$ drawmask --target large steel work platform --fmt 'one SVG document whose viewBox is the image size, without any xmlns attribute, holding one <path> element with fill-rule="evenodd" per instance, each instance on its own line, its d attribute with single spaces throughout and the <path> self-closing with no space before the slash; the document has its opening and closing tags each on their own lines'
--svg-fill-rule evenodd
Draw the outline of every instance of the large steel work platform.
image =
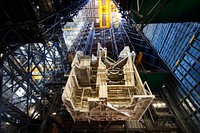
<svg viewBox="0 0 200 133">
<path fill-rule="evenodd" d="M 81 51 L 77 52 L 73 60 L 72 64 L 72 68 L 70 73 L 62 95 L 62 99 L 65 105 L 67 110 L 71 115 L 74 121 L 105 121 L 128 120 L 140 120 L 143 115 L 155 97 L 151 92 L 146 81 L 144 84 L 141 80 L 137 70 L 134 64 L 135 56 L 135 52 L 130 52 L 130 48 L 126 46 L 120 53 L 118 61 L 109 61 L 107 55 L 107 50 L 104 48 L 102 48 L 99 43 L 98 48 L 97 56 L 91 56 L 93 57 L 85 56 Z"/>
</svg>

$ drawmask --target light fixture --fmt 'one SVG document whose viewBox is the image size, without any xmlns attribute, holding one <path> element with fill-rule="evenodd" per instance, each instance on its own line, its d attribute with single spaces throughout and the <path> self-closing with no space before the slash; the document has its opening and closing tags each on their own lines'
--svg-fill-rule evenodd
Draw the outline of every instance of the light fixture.
<svg viewBox="0 0 200 133">
<path fill-rule="evenodd" d="M 9 122 L 5 122 L 6 125 L 10 125 L 10 123 Z"/>
<path fill-rule="evenodd" d="M 161 103 L 162 107 L 165 107 L 166 105 L 166 103 Z"/>
<path fill-rule="evenodd" d="M 162 108 L 166 107 L 166 103 L 162 102 L 156 102 L 158 103 L 154 103 L 152 104 L 154 108 Z"/>
<path fill-rule="evenodd" d="M 165 84 L 164 85 L 163 83 L 162 88 L 165 88 Z"/>
<path fill-rule="evenodd" d="M 50 41 L 48 41 L 49 46 L 50 45 L 52 45 L 54 44 Z"/>
<path fill-rule="evenodd" d="M 37 114 L 35 117 L 36 120 L 40 115 L 41 114 Z"/>
<path fill-rule="evenodd" d="M 53 111 L 52 115 L 56 115 L 58 113 L 54 112 Z"/>
<path fill-rule="evenodd" d="M 157 104 L 154 103 L 153 106 L 156 107 L 157 107 Z"/>
<path fill-rule="evenodd" d="M 160 107 L 163 105 L 161 103 L 157 103 L 157 106 Z"/>
<path fill-rule="evenodd" d="M 35 109 L 35 107 L 34 109 L 33 107 L 29 109 L 29 115 L 32 115 L 34 113 Z"/>
</svg>

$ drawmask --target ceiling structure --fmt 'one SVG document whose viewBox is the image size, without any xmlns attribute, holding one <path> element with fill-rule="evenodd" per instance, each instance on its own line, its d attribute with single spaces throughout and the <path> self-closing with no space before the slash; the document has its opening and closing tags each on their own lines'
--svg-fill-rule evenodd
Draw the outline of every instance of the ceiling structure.
<svg viewBox="0 0 200 133">
<path fill-rule="evenodd" d="M 36 43 L 40 42 L 42 43 L 53 39 L 57 40 L 56 35 L 62 33 L 61 30 L 65 23 L 72 20 L 72 19 L 78 12 L 89 0 L 73 0 L 73 2 L 70 0 L 63 0 L 62 2 L 57 0 L 29 0 L 30 1 L 24 0 L 9 0 L 7 1 L 1 1 L 0 6 L 0 20 L 1 18 L 0 26 L 1 30 L 0 31 L 0 44 L 1 48 L 0 52 L 3 53 L 3 57 L 5 57 L 21 46 L 27 43 Z"/>
<path fill-rule="evenodd" d="M 0 6 L 0 26 L 1 28 L 0 33 L 0 37 L 1 53 L 4 53 L 5 56 L 22 45 L 26 43 L 33 42 L 44 42 L 48 40 L 53 39 L 54 35 L 60 32 L 61 27 L 63 27 L 64 23 L 68 21 L 72 21 L 72 19 L 77 13 L 89 0 L 62 0 L 62 2 L 57 0 L 28 0 L 8 0 L 6 1 L 1 1 Z M 154 23 L 173 22 L 200 21 L 200 19 L 198 16 L 199 10 L 198 5 L 200 5 L 200 0 L 194 0 L 190 1 L 186 0 L 130 0 L 126 1 L 122 0 L 116 0 L 120 5 L 125 12 L 123 13 L 130 13 L 136 23 Z"/>
<path fill-rule="evenodd" d="M 180 22 L 199 22 L 200 20 L 199 16 L 200 8 L 199 9 L 200 1 L 198 0 L 125 0 L 116 0 L 116 2 L 118 2 L 120 6 L 123 10 L 129 12 L 132 17 L 137 24 L 142 23 L 146 24 L 151 23 L 161 23 Z"/>
</svg>

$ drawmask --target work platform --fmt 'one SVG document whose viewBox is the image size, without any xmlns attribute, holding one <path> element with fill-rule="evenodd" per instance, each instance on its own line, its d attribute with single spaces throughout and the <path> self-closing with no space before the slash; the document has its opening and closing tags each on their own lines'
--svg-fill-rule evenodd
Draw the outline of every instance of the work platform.
<svg viewBox="0 0 200 133">
<path fill-rule="evenodd" d="M 62 95 L 62 99 L 65 105 L 67 110 L 75 121 L 105 121 L 128 120 L 140 120 L 143 115 L 155 97 L 151 92 L 146 81 L 143 85 L 137 70 L 134 64 L 135 56 L 135 52 L 131 52 L 127 45 L 120 54 L 118 61 L 114 61 L 112 62 L 107 59 L 107 50 L 104 48 L 102 48 L 99 43 L 98 48 L 97 57 L 93 56 L 92 57 L 84 56 L 82 52 L 77 52 L 72 63 L 72 68 L 70 73 Z"/>
</svg>

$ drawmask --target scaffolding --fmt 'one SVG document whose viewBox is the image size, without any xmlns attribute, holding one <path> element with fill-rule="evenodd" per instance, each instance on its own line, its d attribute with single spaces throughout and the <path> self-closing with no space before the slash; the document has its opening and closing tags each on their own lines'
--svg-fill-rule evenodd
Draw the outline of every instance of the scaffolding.
<svg viewBox="0 0 200 133">
<path fill-rule="evenodd" d="M 29 124 L 35 120 L 42 119 L 46 117 L 46 113 L 45 109 L 51 106 L 53 98 L 46 97 L 46 95 L 52 92 L 56 93 L 57 90 L 51 88 L 46 86 L 49 82 L 54 83 L 60 83 L 63 81 L 62 76 L 59 76 L 59 72 L 64 74 L 66 71 L 66 66 L 60 62 L 64 62 L 66 54 L 64 47 L 59 43 L 55 43 L 49 42 L 45 44 L 39 43 L 25 44 L 27 45 L 22 46 L 7 57 L 5 59 L 1 69 L 2 71 L 3 82 L 2 83 L 3 88 L 2 89 L 2 99 L 1 109 L 3 110 L 1 115 L 9 124 L 24 125 Z"/>
</svg>

